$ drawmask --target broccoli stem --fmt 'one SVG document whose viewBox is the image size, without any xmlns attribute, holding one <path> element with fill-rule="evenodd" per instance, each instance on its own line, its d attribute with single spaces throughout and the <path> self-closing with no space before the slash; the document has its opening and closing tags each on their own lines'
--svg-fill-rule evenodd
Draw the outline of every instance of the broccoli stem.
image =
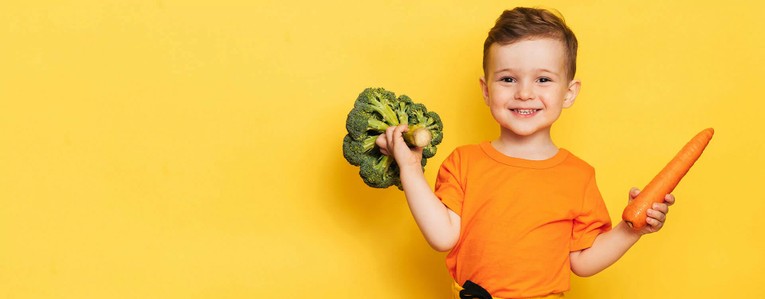
<svg viewBox="0 0 765 299">
<path fill-rule="evenodd" d="M 398 118 L 396 113 L 386 105 L 383 104 L 382 107 L 373 106 L 373 108 L 376 112 L 380 113 L 384 120 L 390 125 L 394 125 L 394 126 L 399 124 Z"/>
<path fill-rule="evenodd" d="M 409 127 L 408 131 L 403 133 L 403 137 L 405 142 L 411 147 L 424 147 L 430 144 L 432 137 L 430 130 L 425 127 L 421 125 L 417 124 Z"/>
<path fill-rule="evenodd" d="M 368 119 L 368 128 L 375 131 L 380 132 L 384 132 L 389 126 L 388 124 L 382 121 L 373 118 L 369 118 L 371 119 Z"/>
<path fill-rule="evenodd" d="M 401 111 L 397 111 L 398 119 L 398 120 L 400 124 L 408 124 L 408 116 L 406 113 L 406 112 Z"/>
<path fill-rule="evenodd" d="M 407 105 L 406 103 L 400 102 L 399 105 L 398 109 L 395 110 L 396 113 L 400 124 L 407 124 L 409 123 L 408 118 L 409 120 L 409 117 L 406 111 Z"/>
<path fill-rule="evenodd" d="M 366 153 L 373 149 L 376 145 L 375 146 L 375 142 L 377 138 L 376 136 L 370 136 L 362 140 L 361 144 L 363 153 Z"/>
</svg>

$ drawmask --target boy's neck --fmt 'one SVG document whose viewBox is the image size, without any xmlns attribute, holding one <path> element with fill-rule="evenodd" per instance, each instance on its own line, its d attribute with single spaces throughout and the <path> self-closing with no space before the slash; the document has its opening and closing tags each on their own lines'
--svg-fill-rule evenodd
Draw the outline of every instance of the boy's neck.
<svg viewBox="0 0 765 299">
<path fill-rule="evenodd" d="M 545 160 L 551 158 L 557 154 L 559 149 L 552 141 L 549 130 L 540 132 L 527 136 L 521 136 L 503 129 L 499 138 L 491 142 L 493 147 L 500 152 L 510 157 L 531 160 Z"/>
</svg>

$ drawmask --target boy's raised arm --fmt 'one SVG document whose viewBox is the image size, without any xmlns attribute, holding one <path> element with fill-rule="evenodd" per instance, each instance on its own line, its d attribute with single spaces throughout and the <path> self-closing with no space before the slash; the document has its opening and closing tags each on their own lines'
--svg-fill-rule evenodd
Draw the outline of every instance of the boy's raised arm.
<svg viewBox="0 0 765 299">
<path fill-rule="evenodd" d="M 454 247 L 459 237 L 460 225 L 460 217 L 453 211 L 447 208 L 437 197 L 426 180 L 421 166 L 422 148 L 410 149 L 403 140 L 402 134 L 407 128 L 406 124 L 395 127 L 390 127 L 377 139 L 376 143 L 384 154 L 392 154 L 399 167 L 402 186 L 411 212 L 417 224 L 430 246 L 438 251 L 447 251 Z"/>
<path fill-rule="evenodd" d="M 664 203 L 655 203 L 652 208 L 648 210 L 648 217 L 647 221 L 648 225 L 639 231 L 636 231 L 631 228 L 623 221 L 619 222 L 613 229 L 605 233 L 598 235 L 590 248 L 570 253 L 570 259 L 572 272 L 577 275 L 585 277 L 593 275 L 603 270 L 613 264 L 625 254 L 643 235 L 659 231 L 663 226 L 669 208 L 675 201 L 674 195 L 668 194 L 664 198 Z M 640 192 L 637 188 L 633 188 L 628 195 L 632 201 Z"/>
</svg>

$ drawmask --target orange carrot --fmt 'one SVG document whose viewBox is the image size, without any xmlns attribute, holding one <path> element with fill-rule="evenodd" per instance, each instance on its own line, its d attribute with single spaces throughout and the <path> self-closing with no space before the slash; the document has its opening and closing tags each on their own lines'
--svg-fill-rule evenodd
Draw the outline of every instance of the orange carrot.
<svg viewBox="0 0 765 299">
<path fill-rule="evenodd" d="M 711 139 L 714 133 L 713 128 L 707 128 L 699 133 L 684 146 L 676 155 L 651 181 L 640 193 L 633 201 L 629 203 L 623 212 L 622 219 L 635 230 L 639 230 L 646 226 L 647 210 L 655 203 L 660 203 L 664 201 L 665 195 L 671 193 L 683 177 L 697 160 L 700 156 Z"/>
</svg>

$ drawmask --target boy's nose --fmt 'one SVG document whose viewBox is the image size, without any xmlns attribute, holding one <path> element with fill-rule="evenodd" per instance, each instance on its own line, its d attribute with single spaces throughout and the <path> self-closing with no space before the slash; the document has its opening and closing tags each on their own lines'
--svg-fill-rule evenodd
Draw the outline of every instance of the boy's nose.
<svg viewBox="0 0 765 299">
<path fill-rule="evenodd" d="M 533 92 L 532 88 L 524 85 L 520 85 L 522 86 L 519 86 L 516 92 L 515 97 L 517 100 L 524 100 L 522 101 L 534 99 L 533 98 Z"/>
</svg>

